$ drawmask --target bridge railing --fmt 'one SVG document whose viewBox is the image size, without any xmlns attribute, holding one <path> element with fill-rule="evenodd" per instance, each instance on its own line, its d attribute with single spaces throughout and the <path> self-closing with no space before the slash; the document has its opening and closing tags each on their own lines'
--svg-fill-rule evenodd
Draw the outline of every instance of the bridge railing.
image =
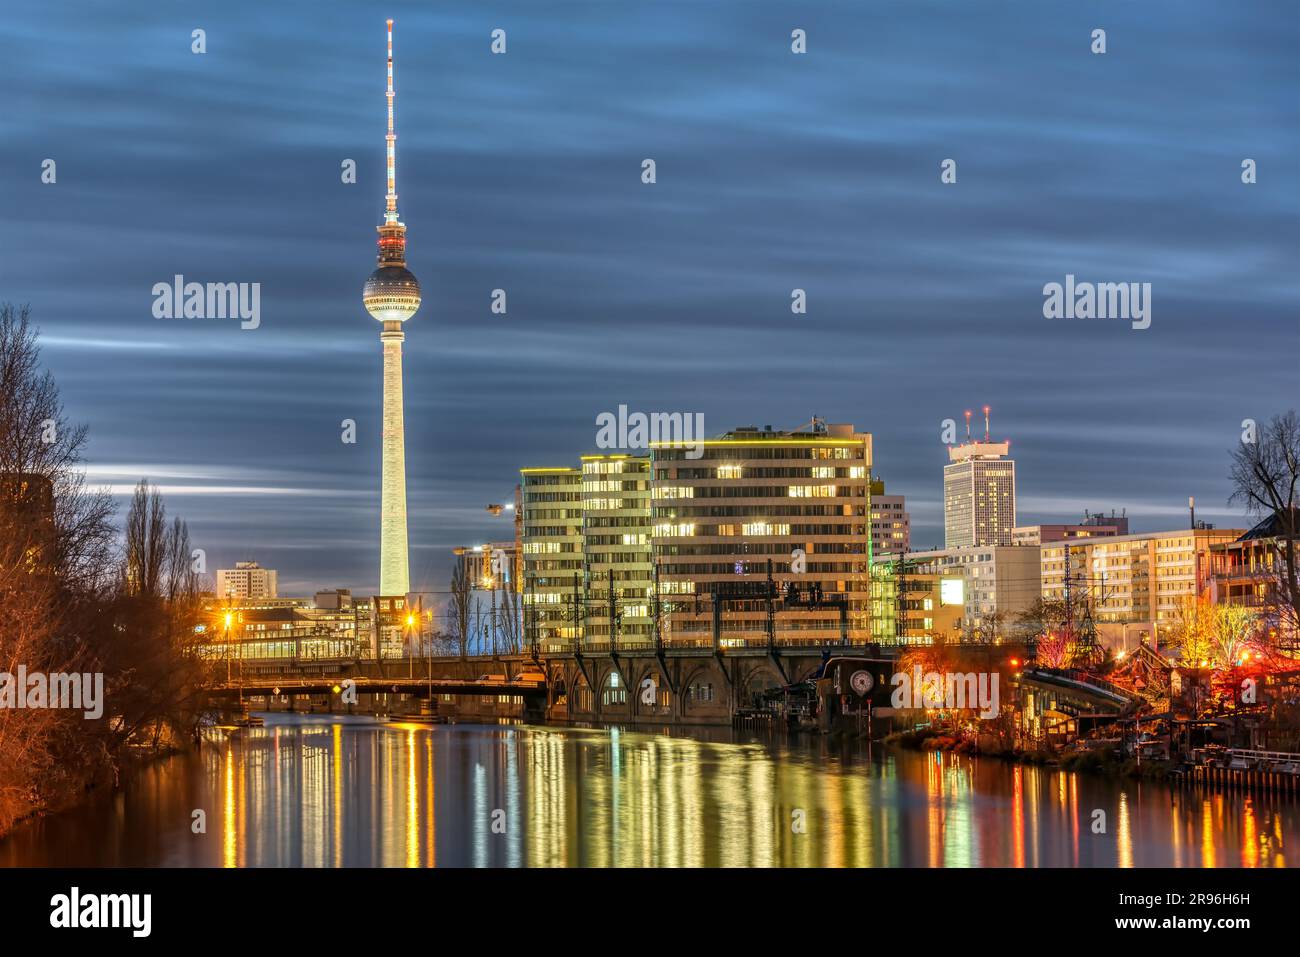
<svg viewBox="0 0 1300 957">
<path fill-rule="evenodd" d="M 1025 670 L 1031 674 L 1035 673 L 1055 677 L 1064 678 L 1082 685 L 1089 685 L 1109 693 L 1116 697 L 1126 700 L 1134 700 L 1140 697 L 1131 690 L 1099 677 L 1081 669 L 1069 668 L 1054 669 L 1052 668 L 1037 667 Z"/>
</svg>

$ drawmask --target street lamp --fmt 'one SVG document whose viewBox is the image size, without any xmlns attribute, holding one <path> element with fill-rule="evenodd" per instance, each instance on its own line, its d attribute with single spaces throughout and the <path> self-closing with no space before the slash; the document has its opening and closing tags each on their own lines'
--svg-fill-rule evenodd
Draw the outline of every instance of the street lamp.
<svg viewBox="0 0 1300 957">
<path fill-rule="evenodd" d="M 406 614 L 405 623 L 407 632 L 404 644 L 408 659 L 408 677 L 413 678 L 413 659 L 412 636 L 411 631 L 415 623 L 415 617 L 411 614 Z"/>
<path fill-rule="evenodd" d="M 231 680 L 230 649 L 230 630 L 233 618 L 232 613 L 226 612 L 224 616 L 224 642 L 225 654 L 227 665 L 227 686 Z"/>
</svg>

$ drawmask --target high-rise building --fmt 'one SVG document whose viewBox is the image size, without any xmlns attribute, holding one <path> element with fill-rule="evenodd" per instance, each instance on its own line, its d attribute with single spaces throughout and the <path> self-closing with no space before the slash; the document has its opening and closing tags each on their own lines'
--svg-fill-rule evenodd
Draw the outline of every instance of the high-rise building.
<svg viewBox="0 0 1300 957">
<path fill-rule="evenodd" d="M 985 407 L 986 429 L 984 441 L 969 441 L 970 411 L 966 413 L 968 442 L 949 448 L 950 463 L 944 467 L 944 502 L 945 548 L 955 548 L 1012 544 L 1012 530 L 1016 524 L 1015 466 L 1009 456 L 1009 442 L 991 442 L 988 437 L 988 407 Z"/>
<path fill-rule="evenodd" d="M 582 471 L 575 467 L 521 468 L 524 629 L 528 641 L 534 640 L 543 646 L 569 644 L 581 636 L 580 605 L 582 591 L 583 549 Z"/>
<path fill-rule="evenodd" d="M 871 509 L 871 535 L 873 556 L 904 553 L 910 550 L 910 517 L 906 509 L 904 495 L 886 495 L 884 481 L 877 479 L 872 482 L 870 495 Z"/>
<path fill-rule="evenodd" d="M 1211 550 L 1214 545 L 1233 542 L 1244 530 L 1198 527 L 1189 529 L 1091 538 L 1076 538 L 1041 545 L 1041 586 L 1043 599 L 1068 600 L 1071 606 L 1082 604 L 1102 644 L 1118 650 L 1131 650 L 1143 641 L 1159 647 L 1179 616 L 1181 603 L 1194 599 L 1209 587 Z"/>
<path fill-rule="evenodd" d="M 216 574 L 216 594 L 219 599 L 233 599 L 246 600 L 273 599 L 278 597 L 278 578 L 276 570 L 264 569 L 255 561 L 237 562 L 235 569 L 219 569 Z"/>
<path fill-rule="evenodd" d="M 650 539 L 651 471 L 649 457 L 624 455 L 585 455 L 580 468 L 523 469 L 523 551 L 525 623 L 542 644 L 570 644 L 578 638 L 588 645 L 606 643 L 612 640 L 645 643 L 652 636 L 653 574 Z M 611 581 L 614 599 L 611 619 Z"/>
<path fill-rule="evenodd" d="M 400 606 L 391 601 L 379 605 L 386 611 L 404 612 L 409 585 L 402 367 L 403 324 L 415 315 L 421 303 L 420 284 L 406 266 L 406 226 L 399 220 L 395 184 L 395 148 L 392 19 L 388 20 L 386 169 L 387 189 L 384 221 L 378 228 L 378 266 L 364 284 L 363 303 L 371 316 L 382 323 L 383 381 L 380 576 L 380 594 L 391 599 L 402 597 Z M 380 622 L 391 628 L 394 622 Z"/>
<path fill-rule="evenodd" d="M 588 603 L 583 625 L 585 642 L 608 642 L 614 634 L 618 640 L 644 642 L 652 638 L 653 574 L 651 543 L 651 465 L 649 457 L 621 455 L 590 455 L 582 457 L 582 510 L 583 556 Z M 614 600 L 612 608 L 616 629 L 611 629 L 611 582 Z"/>
<path fill-rule="evenodd" d="M 845 602 L 850 640 L 869 641 L 870 566 L 870 480 L 872 445 L 870 434 L 855 432 L 852 425 L 828 425 L 816 419 L 797 432 L 740 427 L 718 438 L 703 441 L 701 458 L 692 458 L 700 449 L 673 448 L 669 443 L 651 443 L 654 470 L 652 540 L 664 613 L 664 638 L 668 643 L 709 641 L 712 627 L 706 600 L 699 614 L 693 596 L 731 595 L 722 623 L 724 644 L 765 639 L 766 600 L 743 597 L 763 588 L 769 568 L 781 594 L 789 585 L 803 595 Z M 781 602 L 774 621 L 778 639 L 837 641 L 841 626 L 839 609 L 826 601 L 818 603 Z"/>
</svg>

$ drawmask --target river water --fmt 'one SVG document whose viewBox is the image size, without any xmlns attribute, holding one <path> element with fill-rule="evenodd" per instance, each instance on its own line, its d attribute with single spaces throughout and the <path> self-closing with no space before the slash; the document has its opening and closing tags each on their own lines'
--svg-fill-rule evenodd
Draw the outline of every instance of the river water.
<svg viewBox="0 0 1300 957">
<path fill-rule="evenodd" d="M 1294 799 L 1181 789 L 952 755 L 903 752 L 806 736 L 775 739 L 722 729 L 672 732 L 481 725 L 421 726 L 333 716 L 266 715 L 266 726 L 230 737 L 215 731 L 198 752 L 160 761 L 136 773 L 123 787 L 69 811 L 28 823 L 0 844 L 2 866 L 890 866 L 1085 866 L 1274 867 L 1300 861 L 1300 808 Z"/>
</svg>

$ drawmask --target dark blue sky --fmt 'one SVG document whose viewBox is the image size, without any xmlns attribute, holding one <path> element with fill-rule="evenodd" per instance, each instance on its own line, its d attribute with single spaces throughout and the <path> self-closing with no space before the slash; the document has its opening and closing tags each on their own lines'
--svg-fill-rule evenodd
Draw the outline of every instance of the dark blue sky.
<svg viewBox="0 0 1300 957">
<path fill-rule="evenodd" d="M 1084 509 L 1126 508 L 1137 529 L 1179 526 L 1194 494 L 1199 517 L 1229 525 L 1227 455 L 1242 422 L 1296 406 L 1300 226 L 1300 17 L 1296 3 L 1154 2 L 540 2 L 97 4 L 11 5 L 0 33 L 0 298 L 31 304 L 71 416 L 91 425 L 90 477 L 125 490 L 142 475 L 160 484 L 215 568 L 248 557 L 280 570 L 282 592 L 377 585 L 379 341 L 359 299 L 383 206 L 384 16 L 396 18 L 398 192 L 425 304 L 406 330 L 406 395 L 413 587 L 445 587 L 450 548 L 511 533 L 482 506 L 509 498 L 521 464 L 567 464 L 593 445 L 597 413 L 618 408 L 702 412 L 710 434 L 741 424 L 796 426 L 815 414 L 875 433 L 877 471 L 910 499 L 918 547 L 941 541 L 941 420 L 988 403 L 1018 462 L 1020 522 L 1076 520 Z M 1153 326 L 1044 320 L 1042 286 L 1069 273 L 1090 281 L 1153 283 Z M 262 328 L 243 332 L 230 320 L 155 320 L 150 287 L 178 272 L 193 280 L 262 283 Z M 809 315 L 790 314 L 790 290 L 807 289 Z M 939 163 L 957 159 L 958 184 L 940 185 Z M 1259 162 L 1259 184 L 1240 183 L 1242 158 Z M 507 30 L 508 54 L 490 55 L 490 31 Z M 358 421 L 358 444 L 339 442 L 341 419 Z M 644 157 L 658 161 L 658 184 L 639 182 Z M 488 310 L 496 287 L 509 294 L 507 317 Z M 790 53 L 793 28 L 808 31 L 808 54 Z M 339 182 L 343 159 L 358 161 L 358 184 Z M 1094 27 L 1107 29 L 1107 54 L 1089 52 Z M 194 27 L 207 30 L 207 54 L 189 52 Z M 57 160 L 57 185 L 39 182 L 44 158 Z"/>
</svg>

